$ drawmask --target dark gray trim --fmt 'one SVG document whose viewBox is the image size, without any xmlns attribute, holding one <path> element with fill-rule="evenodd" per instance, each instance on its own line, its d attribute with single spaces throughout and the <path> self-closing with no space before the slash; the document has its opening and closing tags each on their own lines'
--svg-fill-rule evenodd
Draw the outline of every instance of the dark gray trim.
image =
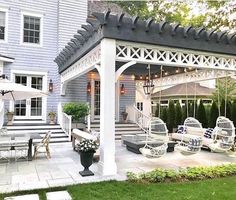
<svg viewBox="0 0 236 200">
<path fill-rule="evenodd" d="M 141 43 L 164 46 L 168 47 L 195 50 L 199 51 L 231 55 L 236 56 L 236 34 L 229 35 L 225 32 L 217 32 L 214 30 L 206 31 L 204 27 L 195 30 L 192 26 L 182 27 L 178 24 L 171 25 L 164 21 L 157 23 L 152 19 L 144 20 L 139 20 L 138 16 L 132 18 L 124 17 L 124 13 L 117 15 L 111 15 L 110 9 L 105 13 L 93 13 L 93 18 L 87 18 L 87 25 L 83 25 L 81 30 L 78 30 L 74 37 L 66 48 L 65 47 L 58 56 L 61 60 L 55 59 L 55 61 L 59 67 L 59 73 L 61 73 L 97 45 L 104 38 L 110 38 L 123 41 Z M 77 47 L 77 49 L 70 43 L 73 42 Z M 71 50 L 73 46 L 74 52 L 72 50 Z"/>
<path fill-rule="evenodd" d="M 1 57 L 9 59 L 15 60 L 15 58 L 7 56 L 0 54 L 0 58 Z"/>
</svg>

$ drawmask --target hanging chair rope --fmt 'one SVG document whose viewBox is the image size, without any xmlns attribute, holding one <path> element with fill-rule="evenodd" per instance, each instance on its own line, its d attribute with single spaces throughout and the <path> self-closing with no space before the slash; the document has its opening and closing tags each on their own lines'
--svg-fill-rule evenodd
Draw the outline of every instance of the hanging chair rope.
<svg viewBox="0 0 236 200">
<path fill-rule="evenodd" d="M 228 76 L 226 75 L 228 75 L 226 71 L 225 85 L 225 113 L 224 114 L 226 115 L 224 115 L 226 118 L 227 110 L 227 98 L 228 94 L 227 96 L 228 88 Z"/>
<path fill-rule="evenodd" d="M 159 111 L 158 116 L 160 119 L 161 115 L 160 117 L 161 114 L 161 104 L 162 90 L 162 84 L 163 78 L 162 80 L 163 73 L 162 75 L 163 71 L 163 66 L 161 66 L 160 80 L 160 86 L 159 99 L 159 109 L 158 113 Z"/>
<path fill-rule="evenodd" d="M 186 116 L 188 117 L 189 116 L 188 105 L 188 87 L 187 89 L 188 85 L 186 81 L 185 87 L 186 91 Z M 187 70 L 185 67 L 186 79 L 187 81 Z"/>
<path fill-rule="evenodd" d="M 195 119 L 196 115 L 196 94 L 197 96 L 196 92 L 196 88 L 197 84 L 195 81 L 195 85 L 194 92 L 195 90 L 194 97 L 194 112 L 193 116 Z M 196 75 L 197 77 L 197 72 L 198 72 L 196 68 Z"/>
<path fill-rule="evenodd" d="M 217 72 L 217 79 L 216 77 L 217 83 L 217 88 L 218 102 L 218 116 L 220 116 L 221 115 L 220 110 L 221 105 L 220 104 L 220 97 L 219 84 L 218 71 Z"/>
</svg>

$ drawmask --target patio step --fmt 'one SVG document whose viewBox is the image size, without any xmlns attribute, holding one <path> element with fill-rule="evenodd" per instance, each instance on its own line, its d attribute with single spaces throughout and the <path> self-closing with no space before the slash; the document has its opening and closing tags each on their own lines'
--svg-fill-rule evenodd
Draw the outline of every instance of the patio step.
<svg viewBox="0 0 236 200">
<path fill-rule="evenodd" d="M 121 136 L 123 135 L 138 134 L 143 134 L 143 132 L 139 127 L 137 124 L 131 123 L 120 123 L 120 122 L 115 124 L 115 140 L 121 140 Z M 95 131 L 100 131 L 100 124 L 96 122 L 97 123 L 91 123 L 91 129 Z"/>
<path fill-rule="evenodd" d="M 63 142 L 68 142 L 69 140 L 68 136 L 65 133 L 60 126 L 61 125 L 56 124 L 54 125 L 43 123 L 45 124 L 41 124 L 33 123 L 36 121 L 34 121 L 30 124 L 31 123 L 27 124 L 27 123 L 22 124 L 6 125 L 3 127 L 7 128 L 7 132 L 10 134 L 16 134 L 14 135 L 28 133 L 28 134 L 35 133 L 39 133 L 41 137 L 42 138 L 43 138 L 48 131 L 50 131 L 52 132 L 51 136 L 50 143 Z M 35 139 L 34 142 L 40 142 L 42 139 Z"/>
</svg>

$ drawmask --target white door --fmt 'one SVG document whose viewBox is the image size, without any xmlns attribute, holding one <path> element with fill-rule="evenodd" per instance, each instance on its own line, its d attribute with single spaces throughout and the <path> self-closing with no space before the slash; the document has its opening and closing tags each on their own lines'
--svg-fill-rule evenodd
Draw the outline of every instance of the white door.
<svg viewBox="0 0 236 200">
<path fill-rule="evenodd" d="M 15 119 L 42 119 L 42 107 L 43 109 L 42 103 L 42 99 L 41 97 L 39 98 L 34 98 L 17 101 L 15 101 L 14 105 Z M 15 82 L 23 85 L 37 89 L 42 90 L 43 84 L 43 76 L 38 76 L 22 75 L 16 74 L 15 77 Z"/>
</svg>

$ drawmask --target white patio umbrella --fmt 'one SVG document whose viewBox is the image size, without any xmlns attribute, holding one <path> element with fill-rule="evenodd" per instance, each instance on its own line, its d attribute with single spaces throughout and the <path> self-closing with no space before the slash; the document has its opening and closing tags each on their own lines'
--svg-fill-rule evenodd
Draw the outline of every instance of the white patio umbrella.
<svg viewBox="0 0 236 200">
<path fill-rule="evenodd" d="M 26 99 L 30 98 L 43 97 L 47 96 L 47 93 L 45 93 L 40 90 L 32 88 L 19 84 L 12 82 L 6 79 L 0 79 L 0 99 L 7 100 L 13 100 L 13 101 Z"/>
</svg>

